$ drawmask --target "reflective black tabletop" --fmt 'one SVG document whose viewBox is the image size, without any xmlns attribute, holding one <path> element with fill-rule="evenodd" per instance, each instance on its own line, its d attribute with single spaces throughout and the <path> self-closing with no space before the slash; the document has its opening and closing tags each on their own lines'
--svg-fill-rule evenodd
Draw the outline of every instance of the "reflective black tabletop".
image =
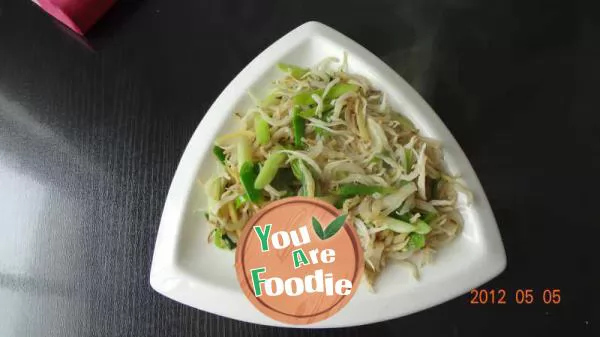
<svg viewBox="0 0 600 337">
<path fill-rule="evenodd" d="M 600 233 L 597 214 L 600 164 L 600 29 L 595 2 L 559 1 L 394 0 L 360 1 L 122 0 L 81 40 L 28 1 L 0 0 L 0 336 L 312 336 L 505 336 L 592 335 L 600 323 L 597 239 Z M 168 187 L 187 141 L 215 97 L 252 58 L 279 37 L 308 20 L 318 20 L 337 29 L 371 50 L 410 82 L 434 108 L 462 146 L 478 174 L 497 217 L 508 256 L 507 271 L 480 289 L 506 289 L 507 305 L 471 304 L 470 294 L 407 317 L 363 327 L 329 330 L 298 330 L 263 327 L 212 315 L 171 301 L 150 289 L 148 278 L 155 237 Z M 530 288 L 536 296 L 533 304 L 516 304 L 515 293 Z M 543 304 L 544 289 L 560 289 L 560 304 Z"/>
</svg>

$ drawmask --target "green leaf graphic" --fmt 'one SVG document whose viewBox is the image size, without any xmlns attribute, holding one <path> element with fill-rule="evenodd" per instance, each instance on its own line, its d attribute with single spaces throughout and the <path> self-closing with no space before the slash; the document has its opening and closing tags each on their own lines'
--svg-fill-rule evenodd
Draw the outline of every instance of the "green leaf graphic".
<svg viewBox="0 0 600 337">
<path fill-rule="evenodd" d="M 324 239 L 327 239 L 335 235 L 343 226 L 348 215 L 349 214 L 343 214 L 332 221 L 326 228 L 324 232 Z"/>
<path fill-rule="evenodd" d="M 318 220 L 314 217 L 312 217 L 312 222 L 313 228 L 318 237 L 322 240 L 324 240 L 324 233 L 321 225 Z"/>
</svg>

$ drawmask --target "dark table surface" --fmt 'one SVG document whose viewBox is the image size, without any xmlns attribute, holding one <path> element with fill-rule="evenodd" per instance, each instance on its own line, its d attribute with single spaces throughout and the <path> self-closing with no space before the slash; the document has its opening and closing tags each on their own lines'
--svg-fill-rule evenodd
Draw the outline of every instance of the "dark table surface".
<svg viewBox="0 0 600 337">
<path fill-rule="evenodd" d="M 0 336 L 362 336 L 499 336 L 598 335 L 599 318 L 598 203 L 600 155 L 600 27 L 594 3 L 567 1 L 486 1 L 464 0 L 426 1 L 311 1 L 175 0 L 120 1 L 89 34 L 87 41 L 80 41 L 27 0 L 0 0 Z M 317 20 L 332 26 L 365 46 L 399 72 L 427 99 L 459 141 L 481 179 L 500 226 L 508 258 L 507 271 L 481 288 L 507 290 L 507 305 L 472 305 L 469 294 L 408 317 L 363 327 L 332 330 L 292 330 L 258 326 L 208 314 L 171 301 L 150 289 L 148 278 L 155 237 L 168 187 L 187 141 L 215 97 L 252 58 L 281 35 L 308 20 Z M 518 289 L 533 289 L 536 303 L 518 306 L 512 297 Z M 541 297 L 543 289 L 561 289 L 561 304 L 544 305 Z"/>
</svg>

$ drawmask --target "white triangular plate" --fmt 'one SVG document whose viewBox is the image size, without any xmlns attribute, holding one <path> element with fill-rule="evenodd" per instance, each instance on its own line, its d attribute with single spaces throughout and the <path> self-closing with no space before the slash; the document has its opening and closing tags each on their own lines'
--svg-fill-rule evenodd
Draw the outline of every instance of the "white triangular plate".
<svg viewBox="0 0 600 337">
<path fill-rule="evenodd" d="M 174 176 L 165 204 L 155 246 L 149 283 L 158 292 L 174 300 L 205 311 L 243 321 L 276 326 L 287 326 L 267 317 L 253 307 L 243 294 L 237 282 L 234 266 L 234 253 L 220 250 L 207 243 L 208 227 L 199 211 L 205 204 L 203 189 L 196 181 L 208 178 L 215 168 L 216 162 L 211 151 L 214 138 L 232 127 L 232 112 L 251 106 L 247 91 L 263 96 L 272 80 L 280 76 L 275 63 L 280 62 L 311 66 L 328 56 L 342 57 L 344 51 L 348 53 L 350 71 L 366 76 L 375 87 L 387 93 L 391 105 L 411 119 L 424 135 L 443 141 L 448 170 L 453 174 L 460 174 L 475 198 L 473 204 L 461 211 L 465 225 L 460 237 L 436 254 L 435 263 L 423 267 L 420 281 L 415 280 L 402 266 L 391 266 L 385 270 L 378 283 L 376 293 L 370 293 L 363 284 L 353 299 L 339 313 L 328 319 L 305 327 L 339 327 L 359 325 L 392 319 L 431 307 L 463 294 L 497 276 L 506 267 L 506 257 L 497 225 L 482 187 L 470 163 L 453 136 L 427 103 L 398 74 L 369 51 L 342 34 L 320 23 L 309 22 L 295 29 L 274 43 L 253 60 L 221 93 L 200 123 L 187 146 Z"/>
</svg>

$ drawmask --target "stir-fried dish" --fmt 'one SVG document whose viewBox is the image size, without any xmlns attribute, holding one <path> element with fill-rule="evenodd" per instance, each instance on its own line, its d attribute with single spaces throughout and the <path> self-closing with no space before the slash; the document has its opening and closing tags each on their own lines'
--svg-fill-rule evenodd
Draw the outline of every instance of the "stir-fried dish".
<svg viewBox="0 0 600 337">
<path fill-rule="evenodd" d="M 206 217 L 213 229 L 209 238 L 219 248 L 234 249 L 242 227 L 261 207 L 272 201 L 291 196 L 315 197 L 327 201 L 346 213 L 359 234 L 366 261 L 365 272 L 367 283 L 372 286 L 381 270 L 391 261 L 398 261 L 410 267 L 417 277 L 419 266 L 429 261 L 436 250 L 459 234 L 463 222 L 457 208 L 457 191 L 471 195 L 456 179 L 445 173 L 441 145 L 438 141 L 421 136 L 411 121 L 388 105 L 385 93 L 377 90 L 362 76 L 348 72 L 347 61 L 345 56 L 341 66 L 334 67 L 335 58 L 327 58 L 312 68 L 304 68 L 287 64 L 278 65 L 284 76 L 273 83 L 272 91 L 262 100 L 254 99 L 255 105 L 243 113 L 234 114 L 241 122 L 241 129 L 216 138 L 213 153 L 220 163 L 215 175 L 204 184 L 209 201 Z"/>
</svg>

